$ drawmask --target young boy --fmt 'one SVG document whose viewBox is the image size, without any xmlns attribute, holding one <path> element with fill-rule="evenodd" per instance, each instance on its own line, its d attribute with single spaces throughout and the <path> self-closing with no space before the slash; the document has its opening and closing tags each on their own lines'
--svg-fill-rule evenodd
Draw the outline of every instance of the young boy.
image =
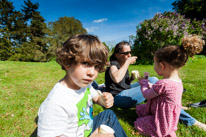
<svg viewBox="0 0 206 137">
<path fill-rule="evenodd" d="M 51 137 L 52 136 L 84 137 L 91 136 L 89 137 L 108 136 L 116 136 L 121 137 L 126 135 L 124 131 L 118 121 L 115 114 L 110 110 L 106 110 L 102 112 L 95 117 L 92 116 L 93 110 L 93 102 L 97 103 L 105 108 L 109 108 L 113 106 L 113 97 L 110 93 L 104 92 L 102 96 L 90 85 L 97 76 L 99 72 L 103 72 L 107 63 L 108 53 L 107 49 L 100 41 L 97 37 L 90 35 L 76 35 L 71 37 L 64 43 L 62 48 L 57 51 L 57 61 L 62 67 L 62 69 L 66 71 L 66 75 L 55 85 L 45 100 L 41 105 L 39 109 L 38 116 L 38 129 L 37 133 L 39 137 L 47 136 Z M 105 134 L 99 133 L 99 126 L 102 124 L 107 125 L 114 129 L 115 133 L 114 134 Z"/>
</svg>

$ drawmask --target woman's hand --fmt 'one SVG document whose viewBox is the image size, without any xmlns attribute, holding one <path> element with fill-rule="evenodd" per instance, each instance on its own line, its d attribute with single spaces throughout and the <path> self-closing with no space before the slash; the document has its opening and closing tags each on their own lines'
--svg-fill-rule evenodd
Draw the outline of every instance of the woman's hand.
<svg viewBox="0 0 206 137">
<path fill-rule="evenodd" d="M 129 64 L 134 64 L 136 62 L 137 56 L 131 56 L 133 57 L 129 57 L 127 60 Z"/>
</svg>

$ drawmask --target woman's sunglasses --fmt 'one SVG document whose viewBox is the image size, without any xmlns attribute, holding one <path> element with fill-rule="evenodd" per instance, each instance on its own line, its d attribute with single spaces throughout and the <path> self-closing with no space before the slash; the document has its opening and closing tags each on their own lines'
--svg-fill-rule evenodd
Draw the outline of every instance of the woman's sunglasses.
<svg viewBox="0 0 206 137">
<path fill-rule="evenodd" d="M 126 55 L 131 54 L 131 51 L 127 51 L 129 52 L 120 52 L 120 54 L 122 54 Z"/>
</svg>

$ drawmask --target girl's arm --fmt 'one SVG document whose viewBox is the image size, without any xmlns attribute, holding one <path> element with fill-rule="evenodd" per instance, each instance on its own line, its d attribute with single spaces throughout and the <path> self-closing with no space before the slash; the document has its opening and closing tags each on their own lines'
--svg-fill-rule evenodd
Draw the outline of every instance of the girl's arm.
<svg viewBox="0 0 206 137">
<path fill-rule="evenodd" d="M 154 98 L 159 95 L 153 90 L 151 82 L 150 84 L 149 81 L 145 79 L 143 79 L 139 81 L 139 82 L 141 86 L 141 91 L 144 97 L 144 98 L 149 99 L 150 99 Z"/>
</svg>

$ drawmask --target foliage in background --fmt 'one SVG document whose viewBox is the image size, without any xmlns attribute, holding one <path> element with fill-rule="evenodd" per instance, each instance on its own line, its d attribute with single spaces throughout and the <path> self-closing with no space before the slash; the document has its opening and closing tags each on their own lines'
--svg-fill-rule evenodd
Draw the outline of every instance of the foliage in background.
<svg viewBox="0 0 206 137">
<path fill-rule="evenodd" d="M 19 36 L 16 32 L 18 28 L 18 31 L 21 31 L 24 26 L 25 28 L 25 24 L 22 24 L 22 22 L 18 22 L 14 19 L 18 18 L 21 19 L 23 18 L 23 15 L 20 13 L 14 10 L 13 3 L 6 0 L 1 0 L 0 3 L 0 60 L 5 60 L 9 58 L 14 52 L 13 48 L 15 44 L 15 39 L 16 41 L 18 36 Z M 14 27 L 18 24 L 18 25 L 19 28 Z M 13 39 L 14 41 L 10 41 Z M 17 44 L 16 46 L 18 46 Z M 22 39 L 23 41 L 23 38 Z"/>
<path fill-rule="evenodd" d="M 3 54 L 1 54 L 0 59 L 1 60 L 9 60 L 30 61 L 45 61 L 45 59 L 44 55 L 47 51 L 47 45 L 45 40 L 46 36 L 46 23 L 44 23 L 44 19 L 37 10 L 38 10 L 39 4 L 37 3 L 32 3 L 30 0 L 24 1 L 24 5 L 21 11 L 16 11 L 13 6 L 13 3 L 8 0 L 4 0 L 0 1 L 1 10 L 0 15 L 0 25 L 1 33 L 0 37 L 1 39 L 0 44 Z"/>
<path fill-rule="evenodd" d="M 49 47 L 47 55 L 47 59 L 50 60 L 56 56 L 56 49 L 62 46 L 63 43 L 71 36 L 77 34 L 85 34 L 87 33 L 86 29 L 84 29 L 82 24 L 81 21 L 78 20 L 73 17 L 65 17 L 67 16 L 59 18 L 59 20 L 53 22 L 49 22 L 48 25 L 48 27 L 51 33 L 49 39 L 51 40 L 48 43 Z"/>
<path fill-rule="evenodd" d="M 195 34 L 203 35 L 204 38 L 205 36 L 206 31 L 205 26 L 205 20 L 201 21 L 199 21 L 193 20 L 191 23 L 190 19 L 187 19 L 183 16 L 175 12 L 163 12 L 165 13 L 160 13 L 155 15 L 153 19 L 146 20 L 138 25 L 137 28 L 136 40 L 135 40 L 133 48 L 133 55 L 139 56 L 138 57 L 137 63 L 146 64 L 152 64 L 153 62 L 153 55 L 155 51 L 163 46 L 168 45 L 179 45 L 181 44 L 181 40 L 184 35 Z"/>
<path fill-rule="evenodd" d="M 172 4 L 174 10 L 182 15 L 185 15 L 186 18 L 201 20 L 206 19 L 206 1 L 204 0 L 175 0 Z"/>
<path fill-rule="evenodd" d="M 44 18 L 41 16 L 39 10 L 38 12 L 39 4 L 37 3 L 32 3 L 31 0 L 25 0 L 20 11 L 16 11 L 15 8 L 10 0 L 1 0 L 0 3 L 0 60 L 30 61 L 49 61 L 55 58 L 55 54 L 56 48 L 60 47 L 65 40 L 65 39 L 74 34 L 78 34 L 87 33 L 83 27 L 81 22 L 73 17 L 63 17 L 59 18 L 59 20 L 46 24 Z M 134 44 L 133 48 L 134 53 L 132 54 L 139 56 L 138 63 L 147 64 L 151 64 L 153 59 L 153 54 L 156 49 L 166 44 L 179 44 L 182 36 L 188 33 L 191 34 L 198 34 L 203 35 L 204 39 L 206 37 L 206 33 L 205 16 L 206 16 L 205 11 L 206 10 L 205 6 L 206 0 L 176 0 L 173 4 L 173 9 L 182 14 L 185 14 L 187 18 L 190 15 L 192 15 L 193 20 L 190 21 L 183 16 L 176 13 L 168 12 L 161 14 L 155 15 L 153 19 L 149 20 L 145 20 L 144 22 L 137 26 L 137 35 Z M 110 42 L 107 46 L 111 51 L 114 46 L 114 42 Z M 133 46 L 132 42 L 134 37 L 130 35 L 130 42 Z M 201 54 L 206 54 L 206 47 L 205 45 L 204 50 Z M 194 18 L 201 19 L 203 20 L 197 20 Z"/>
<path fill-rule="evenodd" d="M 134 50 L 134 55 L 138 56 L 138 63 L 147 64 L 151 64 L 153 61 L 153 55 L 156 50 L 161 47 L 165 45 L 170 45 L 179 44 L 182 37 L 184 35 L 188 34 L 189 24 L 190 26 L 190 20 L 186 19 L 181 15 L 175 12 L 165 12 L 162 14 L 160 13 L 155 15 L 153 19 L 146 20 L 138 25 L 137 28 L 137 37 L 134 43 L 133 52 Z"/>
<path fill-rule="evenodd" d="M 31 0 L 25 0 L 20 11 L 16 11 L 13 5 L 13 3 L 8 0 L 1 0 L 0 3 L 0 60 L 28 61 L 39 61 L 41 62 L 50 61 L 55 55 L 56 48 L 61 46 L 63 42 L 67 38 L 74 34 L 78 34 L 87 33 L 87 32 L 82 26 L 81 22 L 73 17 L 62 17 L 57 21 L 51 22 L 47 24 L 45 23 L 45 19 L 41 16 L 39 10 L 38 12 L 39 4 L 37 3 L 32 3 Z"/>
</svg>

